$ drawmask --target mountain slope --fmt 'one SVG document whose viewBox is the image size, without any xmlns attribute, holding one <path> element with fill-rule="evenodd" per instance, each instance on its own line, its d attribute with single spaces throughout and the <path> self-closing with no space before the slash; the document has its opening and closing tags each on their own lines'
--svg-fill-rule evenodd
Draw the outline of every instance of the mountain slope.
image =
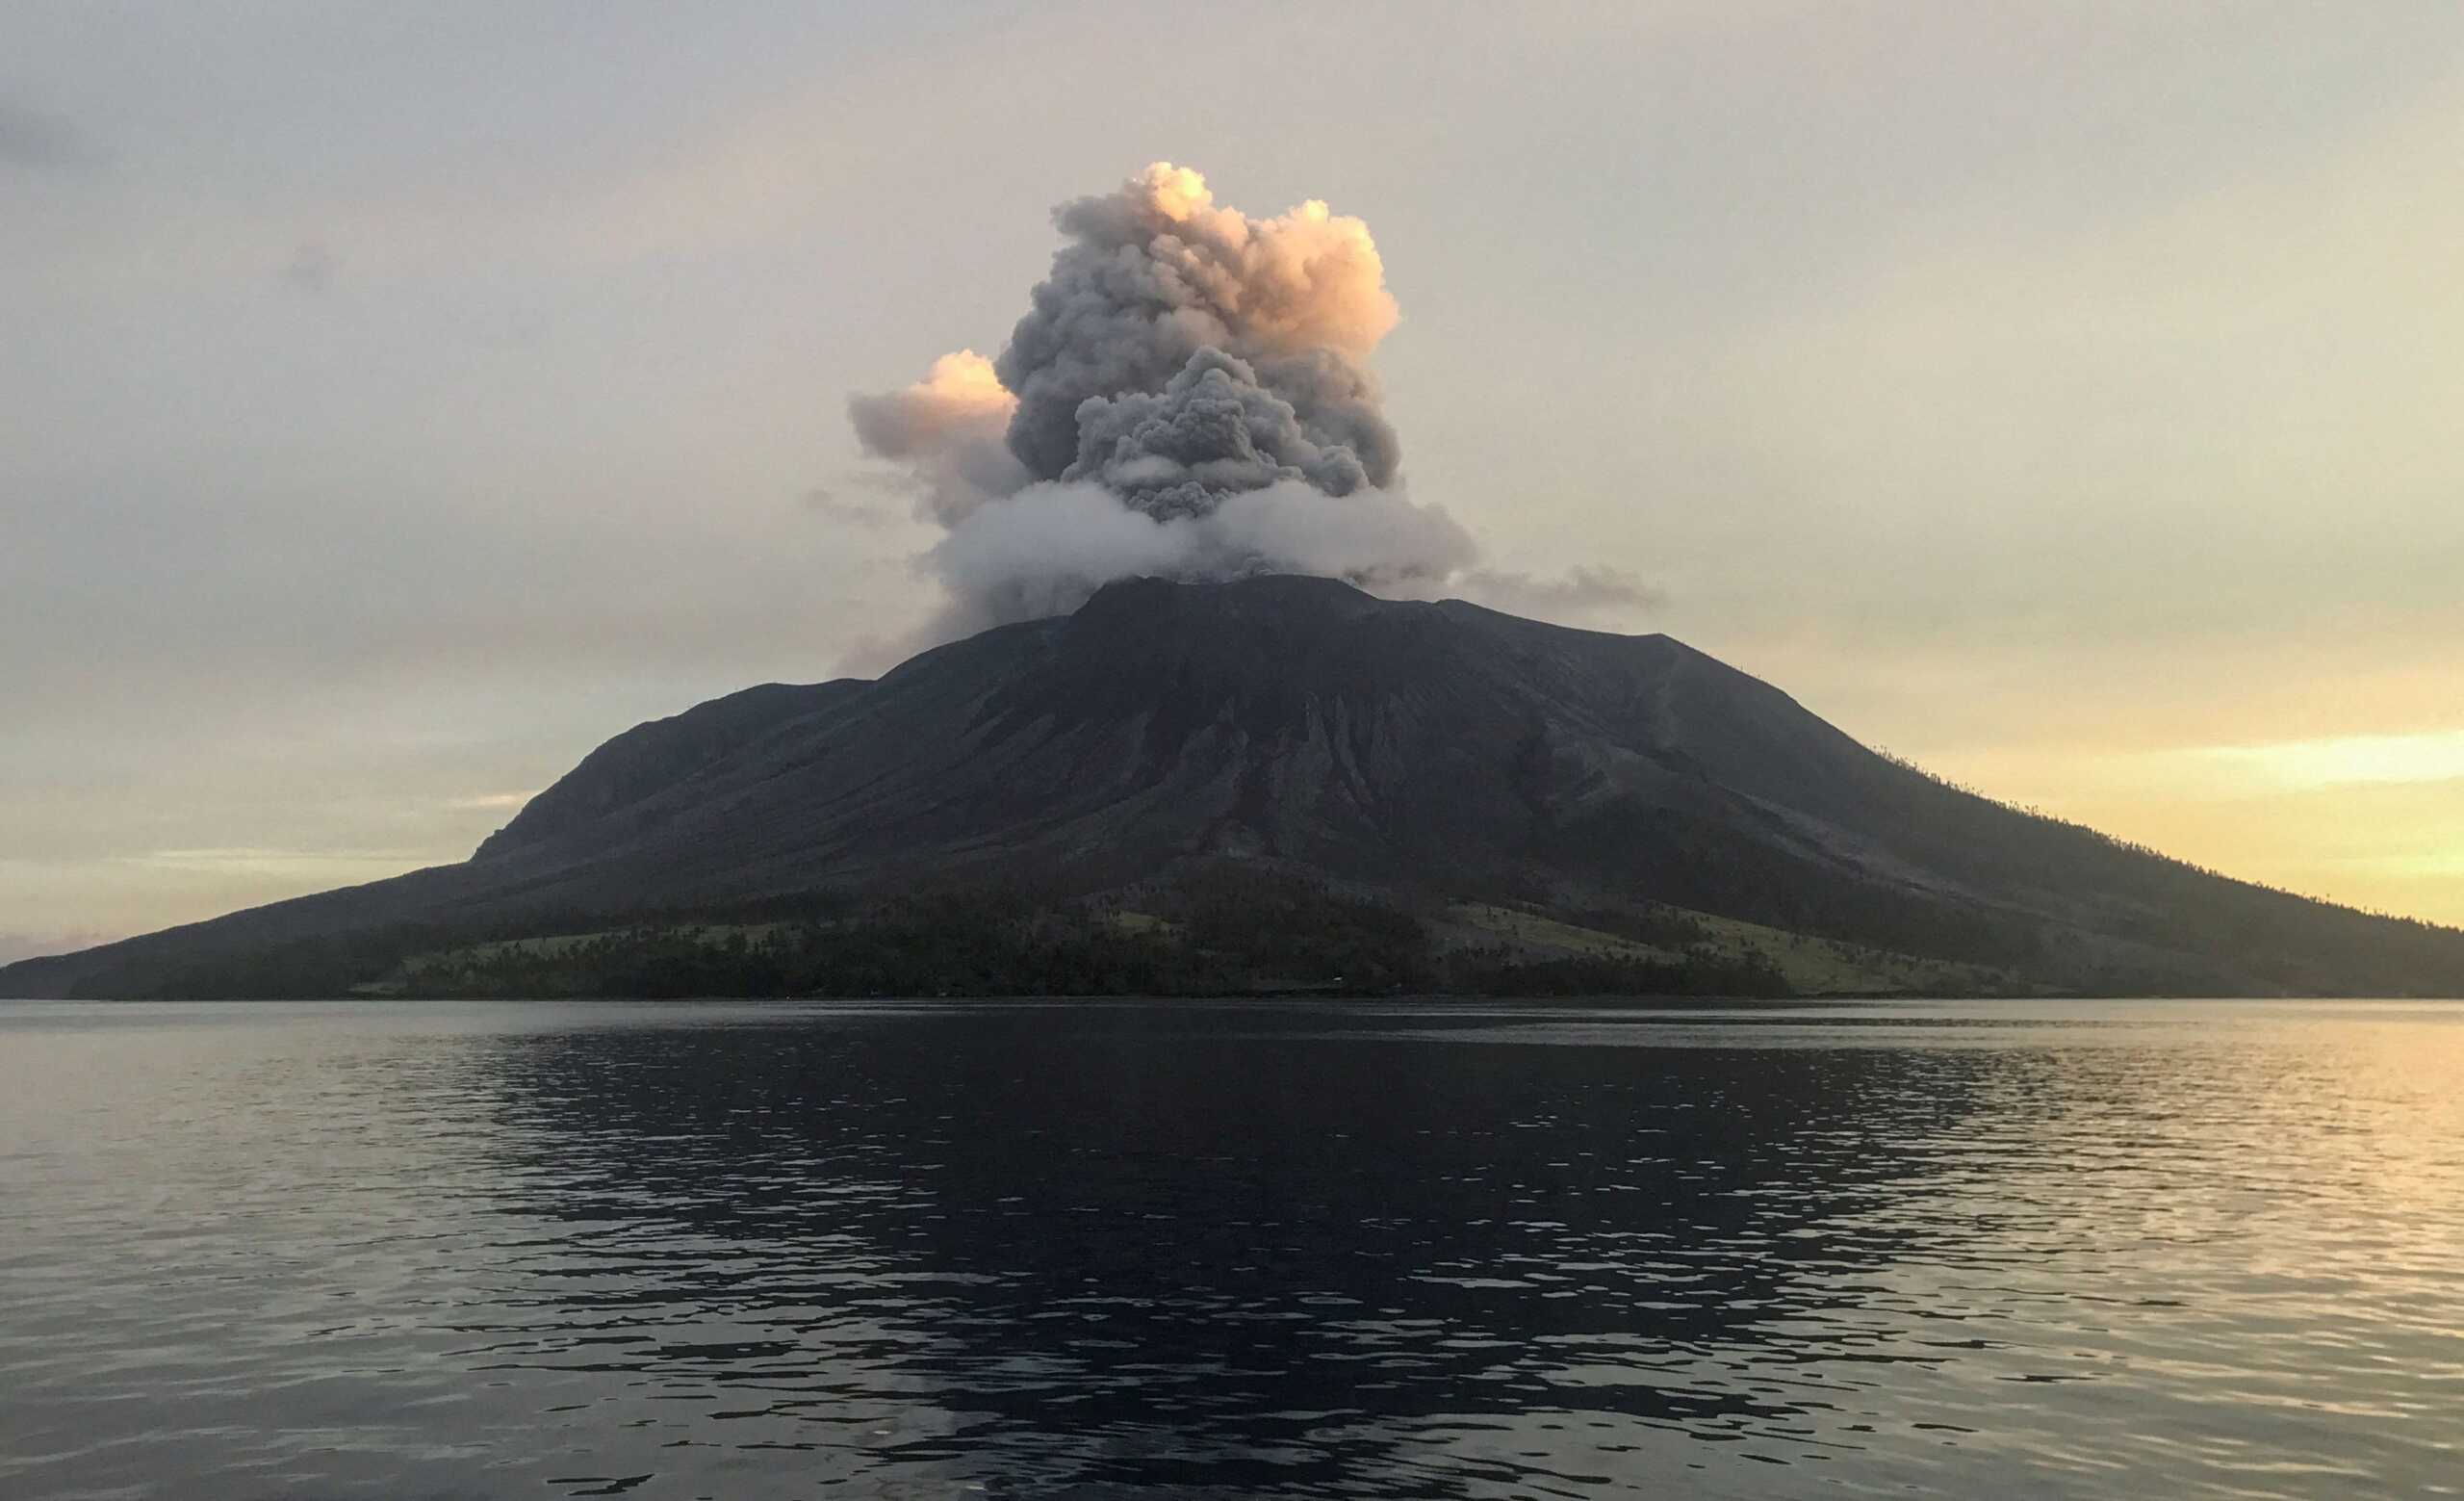
<svg viewBox="0 0 2464 1501">
<path fill-rule="evenodd" d="M 1329 580 L 1269 576 L 1221 585 L 1138 580 L 1108 586 L 1073 615 L 998 629 L 920 656 L 876 682 L 756 688 L 632 731 L 601 747 L 465 862 L 0 971 L 0 994 L 129 994 L 202 960 L 401 924 L 468 932 L 738 903 L 815 890 L 883 891 L 923 881 L 1020 883 L 1061 894 L 1117 889 L 1208 861 L 1304 871 L 1411 904 L 1499 900 L 1565 913 L 1663 903 L 1907 953 L 2006 966 L 2045 984 L 2091 989 L 2464 994 L 2464 934 L 2370 917 L 2226 880 L 1964 793 L 1869 752 L 1777 690 L 1662 635 L 1626 637 L 1542 625 L 1460 603 L 1384 602 Z"/>
</svg>

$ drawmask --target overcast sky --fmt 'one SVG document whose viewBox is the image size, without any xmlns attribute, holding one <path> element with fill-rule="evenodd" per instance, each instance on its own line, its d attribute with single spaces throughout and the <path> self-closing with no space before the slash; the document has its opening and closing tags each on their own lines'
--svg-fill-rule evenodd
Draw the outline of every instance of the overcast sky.
<svg viewBox="0 0 2464 1501">
<path fill-rule="evenodd" d="M 0 957 L 120 934 L 461 856 L 608 734 L 754 682 L 819 680 L 933 611 L 908 559 L 931 535 L 871 483 L 843 418 L 847 394 L 907 382 L 944 350 L 998 348 L 1056 245 L 1047 210 L 1164 158 L 1202 168 L 1223 201 L 1264 215 L 1311 196 L 1368 220 L 1404 319 L 1378 352 L 1411 496 L 1450 509 L 1503 569 L 1625 568 L 1665 596 L 1613 623 L 1671 633 L 1779 685 L 1847 731 L 1986 790 L 2299 891 L 2464 922 L 2464 7 L 2297 4 L 832 6 L 795 3 L 13 3 L 0 12 Z"/>
</svg>

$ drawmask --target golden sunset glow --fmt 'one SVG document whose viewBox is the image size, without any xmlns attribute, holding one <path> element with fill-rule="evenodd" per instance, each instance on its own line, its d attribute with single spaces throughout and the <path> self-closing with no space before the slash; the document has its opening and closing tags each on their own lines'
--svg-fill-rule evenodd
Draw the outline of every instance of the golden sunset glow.
<svg viewBox="0 0 2464 1501">
<path fill-rule="evenodd" d="M 2464 782 L 2464 730 L 2396 736 L 2364 736 L 2246 746 L 2195 748 L 2177 754 L 2217 767 L 2223 775 L 2247 777 L 2288 789 L 2392 783 Z"/>
<path fill-rule="evenodd" d="M 2360 907 L 2464 925 L 2464 772 L 2455 763 L 2464 735 L 2433 734 L 2404 737 L 2362 737 L 2265 746 L 2191 747 L 2145 752 L 1985 751 L 1937 754 L 1926 764 L 1958 781 L 2236 876 Z"/>
</svg>

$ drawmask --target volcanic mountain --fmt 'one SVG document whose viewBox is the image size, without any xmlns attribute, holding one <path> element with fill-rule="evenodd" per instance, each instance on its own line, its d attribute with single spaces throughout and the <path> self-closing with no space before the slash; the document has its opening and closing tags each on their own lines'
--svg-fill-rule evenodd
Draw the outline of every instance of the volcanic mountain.
<svg viewBox="0 0 2464 1501">
<path fill-rule="evenodd" d="M 1624 636 L 1550 626 L 1461 603 L 1387 602 L 1327 579 L 1271 575 L 1218 584 L 1125 580 L 1065 615 L 999 628 L 920 655 L 878 680 L 754 687 L 617 736 L 535 798 L 468 860 L 0 970 L 0 996 L 176 994 L 181 974 L 294 945 L 402 930 L 435 936 L 576 932 L 684 912 L 725 912 L 808 893 L 1027 884 L 1052 901 L 1115 900 L 1198 868 L 1279 871 L 1457 928 L 1463 912 L 1522 914 L 1558 933 L 1604 914 L 1702 914 L 1861 949 L 1990 967 L 2028 988 L 2109 991 L 2464 995 L 2464 933 L 2358 913 L 2244 884 L 1958 789 L 1864 748 L 1772 687 L 1663 635 Z"/>
</svg>

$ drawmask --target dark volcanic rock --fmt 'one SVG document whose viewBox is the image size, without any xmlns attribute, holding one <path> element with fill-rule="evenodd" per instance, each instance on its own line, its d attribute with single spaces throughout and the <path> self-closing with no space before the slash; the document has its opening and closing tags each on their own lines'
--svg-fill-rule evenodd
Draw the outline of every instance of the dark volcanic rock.
<svg viewBox="0 0 2464 1501">
<path fill-rule="evenodd" d="M 702 770 L 866 685 L 859 680 L 840 680 L 816 686 L 763 685 L 706 703 L 680 714 L 640 725 L 602 745 L 556 784 L 528 802 L 512 821 L 481 843 L 473 859 L 484 860 L 566 835 L 692 780 Z"/>
<path fill-rule="evenodd" d="M 1778 691 L 1662 635 L 1629 637 L 1546 626 L 1460 603 L 1383 602 L 1331 580 L 1270 576 L 1219 585 L 1135 580 L 1108 586 L 1073 615 L 998 629 L 920 656 L 877 681 L 755 688 L 618 736 L 531 803 L 470 861 L 0 971 L 0 994 L 122 994 L 152 989 L 184 965 L 277 944 L 416 923 L 446 931 L 715 906 L 816 890 L 880 891 L 921 880 L 1031 883 L 1054 894 L 1110 889 L 1212 858 L 1261 862 L 1393 893 L 1399 900 L 1518 899 L 1574 910 L 1659 901 L 1911 952 L 2001 964 L 2050 984 L 2082 988 L 2421 993 L 2464 991 L 2464 934 L 2368 917 L 2227 880 L 1956 790 L 1866 750 Z"/>
</svg>

